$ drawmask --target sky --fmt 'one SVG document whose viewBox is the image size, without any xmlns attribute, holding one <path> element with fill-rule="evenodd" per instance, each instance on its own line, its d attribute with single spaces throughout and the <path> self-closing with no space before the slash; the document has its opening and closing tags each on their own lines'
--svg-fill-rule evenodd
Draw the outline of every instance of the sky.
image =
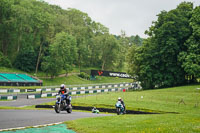
<svg viewBox="0 0 200 133">
<path fill-rule="evenodd" d="M 200 0 L 43 0 L 51 4 L 58 5 L 64 9 L 73 8 L 77 9 L 88 14 L 88 15 L 93 21 L 98 22 L 99 22 L 108 28 L 111 34 L 120 35 L 122 30 L 125 31 L 126 35 L 129 36 L 135 35 L 139 35 L 140 37 L 147 38 L 147 37 L 144 33 L 152 24 L 152 22 L 157 20 L 157 16 L 161 11 L 166 10 L 164 11 L 169 11 L 176 8 L 178 4 L 179 4 L 184 1 L 189 1 L 194 3 L 194 6 L 200 6 Z"/>
</svg>

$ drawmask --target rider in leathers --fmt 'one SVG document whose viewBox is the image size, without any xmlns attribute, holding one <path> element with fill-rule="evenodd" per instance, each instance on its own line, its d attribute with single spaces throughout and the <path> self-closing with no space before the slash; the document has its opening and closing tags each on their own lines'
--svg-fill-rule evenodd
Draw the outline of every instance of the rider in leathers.
<svg viewBox="0 0 200 133">
<path fill-rule="evenodd" d="M 118 99 L 118 101 L 120 101 L 124 108 L 124 112 L 126 112 L 126 110 L 124 102 L 121 98 L 120 96 Z"/>
<path fill-rule="evenodd" d="M 67 98 L 69 96 L 68 92 L 69 94 L 69 91 L 65 86 L 64 84 L 61 84 L 60 89 L 58 92 L 58 94 L 64 94 L 66 96 L 66 99 L 65 99 L 67 104 L 70 104 L 70 100 L 68 99 Z"/>
</svg>

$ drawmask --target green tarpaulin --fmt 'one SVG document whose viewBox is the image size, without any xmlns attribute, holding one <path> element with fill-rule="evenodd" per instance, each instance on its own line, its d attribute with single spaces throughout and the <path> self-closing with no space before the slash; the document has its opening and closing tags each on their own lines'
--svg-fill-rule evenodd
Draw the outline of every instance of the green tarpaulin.
<svg viewBox="0 0 200 133">
<path fill-rule="evenodd" d="M 59 124 L 57 125 L 49 126 L 37 128 L 29 128 L 21 130 L 6 131 L 0 132 L 3 133 L 75 133 L 74 131 L 67 129 L 66 125 L 64 124 Z"/>
</svg>

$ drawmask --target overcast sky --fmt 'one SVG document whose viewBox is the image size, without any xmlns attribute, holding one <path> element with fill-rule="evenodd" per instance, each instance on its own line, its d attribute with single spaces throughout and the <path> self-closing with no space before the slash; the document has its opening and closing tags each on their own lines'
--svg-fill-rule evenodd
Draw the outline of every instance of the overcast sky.
<svg viewBox="0 0 200 133">
<path fill-rule="evenodd" d="M 111 34 L 120 35 L 122 29 L 125 32 L 127 36 L 136 35 L 146 38 L 147 36 L 144 34 L 145 30 L 148 30 L 152 23 L 152 21 L 156 21 L 157 19 L 156 15 L 160 13 L 163 10 L 170 11 L 168 10 L 174 9 L 178 6 L 177 5 L 184 1 L 188 1 L 193 2 L 195 6 L 199 6 L 200 4 L 200 0 L 44 0 L 50 4 L 53 4 L 58 5 L 64 9 L 71 8 L 75 8 L 79 10 L 88 14 L 91 19 L 97 22 L 99 22 L 105 26 L 108 27 Z"/>
</svg>

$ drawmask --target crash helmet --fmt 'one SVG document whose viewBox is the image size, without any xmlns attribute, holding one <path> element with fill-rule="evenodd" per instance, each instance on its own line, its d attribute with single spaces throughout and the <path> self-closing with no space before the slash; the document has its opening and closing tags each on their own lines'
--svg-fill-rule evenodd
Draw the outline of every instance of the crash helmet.
<svg viewBox="0 0 200 133">
<path fill-rule="evenodd" d="M 60 88 L 63 89 L 65 88 L 65 85 L 63 84 L 61 84 Z"/>
<path fill-rule="evenodd" d="M 121 101 L 121 97 L 118 97 L 118 101 Z"/>
</svg>

